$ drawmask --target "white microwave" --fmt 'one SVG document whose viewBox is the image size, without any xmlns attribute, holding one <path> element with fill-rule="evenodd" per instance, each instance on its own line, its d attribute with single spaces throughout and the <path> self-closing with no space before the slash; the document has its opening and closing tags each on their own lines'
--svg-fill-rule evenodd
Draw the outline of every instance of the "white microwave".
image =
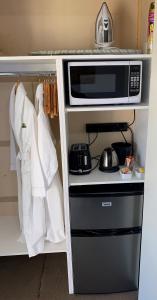
<svg viewBox="0 0 157 300">
<path fill-rule="evenodd" d="M 88 105 L 126 104 L 139 103 L 141 102 L 142 73 L 142 61 L 79 61 L 75 62 L 67 62 L 68 82 L 68 93 L 69 103 L 71 106 Z"/>
</svg>

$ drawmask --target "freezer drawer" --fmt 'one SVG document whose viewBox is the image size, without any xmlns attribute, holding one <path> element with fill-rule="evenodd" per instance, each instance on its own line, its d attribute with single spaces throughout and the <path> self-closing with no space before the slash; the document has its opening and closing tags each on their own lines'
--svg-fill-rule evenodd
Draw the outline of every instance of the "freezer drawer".
<svg viewBox="0 0 157 300">
<path fill-rule="evenodd" d="M 129 185 L 128 190 L 123 191 L 123 187 L 118 185 L 115 189 L 111 184 L 110 187 L 104 187 L 104 191 L 101 189 L 97 191 L 90 191 L 91 187 L 86 187 L 86 191 L 75 192 L 71 193 L 70 200 L 71 229 L 101 229 L 128 228 L 137 227 L 142 225 L 143 198 L 143 191 L 139 190 L 134 191 L 133 186 Z"/>
<path fill-rule="evenodd" d="M 87 294 L 108 293 L 137 290 L 138 286 L 139 266 L 140 250 L 141 234 L 139 233 L 137 234 L 133 234 L 117 236 L 85 237 L 81 237 L 73 236 L 72 239 L 73 275 L 74 273 L 74 292 L 80 294 Z"/>
</svg>

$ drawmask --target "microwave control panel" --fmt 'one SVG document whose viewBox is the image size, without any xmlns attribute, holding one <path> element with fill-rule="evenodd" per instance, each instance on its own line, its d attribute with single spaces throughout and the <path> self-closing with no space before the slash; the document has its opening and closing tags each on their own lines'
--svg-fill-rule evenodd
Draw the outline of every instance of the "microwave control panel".
<svg viewBox="0 0 157 300">
<path fill-rule="evenodd" d="M 139 65 L 133 65 L 131 66 L 130 67 L 130 74 L 129 91 L 129 96 L 135 96 L 139 94 L 140 93 L 141 81 L 141 66 Z"/>
</svg>

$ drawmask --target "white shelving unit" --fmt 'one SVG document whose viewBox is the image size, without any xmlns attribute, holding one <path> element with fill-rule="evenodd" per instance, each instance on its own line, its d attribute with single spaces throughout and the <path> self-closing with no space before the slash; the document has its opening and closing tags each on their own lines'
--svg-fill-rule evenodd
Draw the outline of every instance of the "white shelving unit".
<svg viewBox="0 0 157 300">
<path fill-rule="evenodd" d="M 128 122 L 132 117 L 131 111 L 136 110 L 136 115 L 137 119 L 133 127 L 134 133 L 135 133 L 134 138 L 135 143 L 138 154 L 141 153 L 138 157 L 138 161 L 143 167 L 145 164 L 145 155 L 147 136 L 147 117 L 149 113 L 149 80 L 151 59 L 151 55 L 141 55 L 111 55 L 71 56 L 60 57 L 58 60 L 59 80 L 62 79 L 62 85 L 58 86 L 60 101 L 60 114 L 61 138 L 62 158 L 63 180 L 66 217 L 67 239 L 67 255 L 68 267 L 69 289 L 70 294 L 74 294 L 73 277 L 72 255 L 71 244 L 70 210 L 69 205 L 69 186 L 75 186 L 113 184 L 140 183 L 144 183 L 145 179 L 146 178 L 138 179 L 134 174 L 130 180 L 123 180 L 119 172 L 113 173 L 102 173 L 98 168 L 91 172 L 90 174 L 82 176 L 71 175 L 68 171 L 68 152 L 71 144 L 78 142 L 86 142 L 85 123 L 91 123 L 106 122 L 110 122 L 111 120 L 126 121 Z M 64 62 L 71 60 L 101 60 L 142 60 L 144 68 L 143 79 L 143 87 L 142 102 L 138 104 L 93 106 L 73 106 L 67 105 L 64 82 Z M 97 144 L 91 149 L 95 152 Z M 107 117 L 108 113 L 110 117 Z"/>
<path fill-rule="evenodd" d="M 130 110 L 148 110 L 150 105 L 141 103 L 140 104 L 134 105 L 115 105 L 97 106 L 80 106 L 74 107 L 66 106 L 65 111 L 68 112 L 95 112 L 112 111 L 116 111 L 123 110 L 121 111 Z"/>
<path fill-rule="evenodd" d="M 142 96 L 141 103 L 137 104 L 114 105 L 82 106 L 71 106 L 66 104 L 64 94 L 64 111 L 68 120 L 66 123 L 67 139 L 67 143 L 69 146 L 77 141 L 86 142 L 85 137 L 85 123 L 99 123 L 105 122 L 108 112 L 110 115 L 106 122 L 113 119 L 115 120 L 110 122 L 122 121 L 128 121 L 130 117 L 129 115 L 129 111 L 136 110 L 136 118 L 135 123 L 133 127 L 134 134 L 135 150 L 137 158 L 137 163 L 145 167 L 146 146 L 147 134 L 147 128 L 149 108 L 149 81 L 150 75 L 151 55 L 132 55 L 127 57 L 127 59 L 134 60 L 138 59 L 143 61 L 143 83 Z M 120 184 L 131 183 L 144 182 L 144 178 L 140 180 L 134 174 L 131 180 L 123 180 L 119 172 L 113 173 L 102 173 L 98 168 L 87 175 L 80 176 L 76 175 L 68 175 L 69 181 L 69 186 L 81 185 L 106 184 L 113 184 L 115 183 Z M 103 60 L 114 59 L 109 56 L 103 56 Z M 116 57 L 120 60 L 124 60 L 124 56 L 120 56 Z M 109 132 L 108 135 L 104 135 L 103 139 L 109 139 Z M 117 113 L 115 112 L 119 112 L 118 119 L 116 119 Z M 75 119 L 75 114 L 78 116 Z M 112 132 L 110 135 L 111 137 L 113 133 Z M 97 59 L 94 56 L 93 59 Z M 83 114 L 81 118 L 81 113 Z M 68 150 L 66 149 L 66 150 L 68 154 Z M 96 57 L 99 59 L 99 56 Z M 79 57 L 76 59 L 79 60 Z M 122 115 L 119 113 L 122 112 Z M 94 144 L 94 148 L 96 147 Z M 93 145 L 92 148 L 93 151 Z"/>
<path fill-rule="evenodd" d="M 104 173 L 102 172 L 97 168 L 89 174 L 87 175 L 69 175 L 69 185 L 72 186 L 92 185 L 113 184 L 118 184 L 133 183 L 144 182 L 144 178 L 142 179 L 138 179 L 134 174 L 131 179 L 127 180 L 123 180 L 120 175 L 119 171 L 114 173 Z"/>
<path fill-rule="evenodd" d="M 129 59 L 131 60 L 142 59 L 146 65 L 150 62 L 151 56 L 143 54 L 145 55 L 85 55 L 50 57 L 46 56 L 42 57 L 0 57 L 0 72 L 15 72 L 13 71 L 21 72 L 23 68 L 27 71 L 33 70 L 37 72 L 40 71 L 56 71 L 57 73 L 59 104 L 59 114 L 60 130 L 61 146 L 62 168 L 63 182 L 64 204 L 65 217 L 66 237 L 66 242 L 58 244 L 47 243 L 45 247 L 44 253 L 66 252 L 67 254 L 68 275 L 69 285 L 69 291 L 70 295 L 74 292 L 73 283 L 72 254 L 71 247 L 71 233 L 70 222 L 69 199 L 69 185 L 83 185 L 87 184 L 91 185 L 96 184 L 110 184 L 115 183 L 119 184 L 132 182 L 144 182 L 144 179 L 140 180 L 133 176 L 131 180 L 126 181 L 122 180 L 119 173 L 106 174 L 101 172 L 97 169 L 90 174 L 85 176 L 73 176 L 68 174 L 68 162 L 69 130 L 68 117 L 73 113 L 79 113 L 83 112 L 87 113 L 94 112 L 100 113 L 111 112 L 116 114 L 116 111 L 122 111 L 137 110 L 140 115 L 147 114 L 149 107 L 147 100 L 147 92 L 141 104 L 135 105 L 124 105 L 106 106 L 72 107 L 66 106 L 65 101 L 64 85 L 63 62 L 69 60 L 90 60 L 116 60 Z M 3 215 L 0 218 L 0 256 L 7 255 L 16 255 L 27 254 L 27 250 L 25 245 L 18 242 L 18 239 L 20 234 L 18 217 L 13 215 L 9 216 Z M 139 129 L 136 140 L 138 140 L 138 136 L 140 133 L 141 128 L 139 126 Z"/>
</svg>

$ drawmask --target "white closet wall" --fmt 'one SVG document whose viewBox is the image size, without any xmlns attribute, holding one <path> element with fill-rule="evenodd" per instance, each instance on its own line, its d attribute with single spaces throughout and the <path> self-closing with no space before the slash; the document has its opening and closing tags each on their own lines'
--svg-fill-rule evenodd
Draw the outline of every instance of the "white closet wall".
<svg viewBox="0 0 157 300">
<path fill-rule="evenodd" d="M 139 296 L 139 300 L 146 300 L 150 299 L 153 300 L 157 299 L 157 235 L 157 80 L 156 82 L 157 76 L 157 13 L 156 15 L 156 24 L 154 38 L 154 46 L 152 58 L 152 69 L 150 91 L 150 111 L 149 115 L 148 138 L 147 156 L 146 163 L 146 173 L 145 196 L 144 207 L 143 224 L 143 228 L 141 266 L 140 279 Z M 157 0 L 156 3 L 157 6 Z"/>
<path fill-rule="evenodd" d="M 71 0 L 29 0 L 24 2 L 16 0 L 12 1 L 9 0 L 1 1 L 0 18 L 0 38 L 1 42 L 0 49 L 6 55 L 26 55 L 32 51 L 40 50 L 93 48 L 94 47 L 95 29 L 95 20 L 101 5 L 102 5 L 102 0 L 81 0 L 77 1 Z M 115 32 L 114 37 L 116 46 L 127 48 L 135 48 L 140 47 L 138 44 L 138 2 L 147 0 L 106 0 L 113 16 Z"/>
<path fill-rule="evenodd" d="M 0 83 L 0 109 L 1 113 L 0 122 L 0 129 L 1 127 L 0 134 L 0 214 L 1 216 L 6 215 L 17 215 L 17 181 L 15 172 L 11 172 L 10 169 L 10 143 L 9 120 L 9 102 L 10 92 L 13 85 L 13 83 Z"/>
<path fill-rule="evenodd" d="M 86 143 L 88 142 L 86 130 L 86 127 L 85 127 L 87 123 L 100 123 L 121 122 L 129 122 L 131 123 L 133 119 L 133 111 L 108 111 L 106 112 L 82 112 L 81 115 L 81 119 L 80 116 L 80 112 L 73 113 L 69 113 L 69 124 L 70 140 L 70 144 L 75 143 L 85 142 Z M 99 133 L 98 137 L 96 141 L 91 148 L 93 155 L 97 155 L 101 153 L 105 147 L 107 147 L 111 145 L 111 143 L 119 141 L 124 141 L 121 134 L 119 133 Z M 129 143 L 130 141 L 130 134 L 128 133 L 124 133 L 128 141 Z M 94 134 L 90 134 L 91 140 L 92 141 L 96 134 L 92 133 Z"/>
</svg>

